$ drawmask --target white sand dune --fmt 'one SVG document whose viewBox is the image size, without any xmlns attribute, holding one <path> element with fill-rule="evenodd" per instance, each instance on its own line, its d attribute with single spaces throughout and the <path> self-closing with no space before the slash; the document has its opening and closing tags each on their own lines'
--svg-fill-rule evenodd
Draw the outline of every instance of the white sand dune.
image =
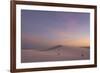
<svg viewBox="0 0 100 73">
<path fill-rule="evenodd" d="M 83 60 L 91 58 L 90 57 L 90 49 L 84 48 L 78 48 L 66 47 L 62 46 L 64 47 L 58 47 L 60 48 L 50 50 L 42 51 L 31 49 L 22 49 L 21 56 L 21 62 L 38 62 L 53 61 L 60 61 L 75 60 Z"/>
</svg>

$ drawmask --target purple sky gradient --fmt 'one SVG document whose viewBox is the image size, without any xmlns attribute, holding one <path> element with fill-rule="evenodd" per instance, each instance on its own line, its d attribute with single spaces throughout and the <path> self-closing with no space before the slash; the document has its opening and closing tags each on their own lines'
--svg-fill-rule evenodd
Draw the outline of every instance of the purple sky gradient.
<svg viewBox="0 0 100 73">
<path fill-rule="evenodd" d="M 63 45 L 74 46 L 89 46 L 90 32 L 90 14 L 88 13 L 71 12 L 63 12 L 49 11 L 45 11 L 29 10 L 21 10 L 21 36 L 22 34 L 21 39 L 22 39 L 21 44 L 23 49 L 26 48 L 31 48 L 36 49 L 41 48 L 45 48 L 55 45 L 59 45 L 59 44 Z"/>
</svg>

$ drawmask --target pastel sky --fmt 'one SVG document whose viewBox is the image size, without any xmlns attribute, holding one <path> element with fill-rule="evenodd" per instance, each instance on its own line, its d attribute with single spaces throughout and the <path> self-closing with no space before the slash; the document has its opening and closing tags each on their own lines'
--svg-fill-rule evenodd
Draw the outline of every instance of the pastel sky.
<svg viewBox="0 0 100 73">
<path fill-rule="evenodd" d="M 89 46 L 90 42 L 89 43 L 90 39 L 90 14 L 88 13 L 71 12 L 62 12 L 58 11 L 60 12 L 52 11 L 46 11 L 30 10 L 21 10 L 21 35 L 22 35 L 21 37 L 22 41 L 21 39 L 21 44 L 22 48 L 31 48 L 35 49 L 42 48 L 46 48 L 52 46 L 58 45 L 75 46 L 79 47 L 84 46 Z"/>
</svg>

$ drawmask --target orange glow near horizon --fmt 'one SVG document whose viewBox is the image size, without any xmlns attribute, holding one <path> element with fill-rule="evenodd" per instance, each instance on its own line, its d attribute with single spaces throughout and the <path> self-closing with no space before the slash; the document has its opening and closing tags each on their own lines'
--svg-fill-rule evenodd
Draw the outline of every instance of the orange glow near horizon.
<svg viewBox="0 0 100 73">
<path fill-rule="evenodd" d="M 77 39 L 62 39 L 55 41 L 51 42 L 54 44 L 59 44 L 68 46 L 77 47 L 85 47 L 90 46 L 90 42 L 89 38 L 81 38 Z"/>
</svg>

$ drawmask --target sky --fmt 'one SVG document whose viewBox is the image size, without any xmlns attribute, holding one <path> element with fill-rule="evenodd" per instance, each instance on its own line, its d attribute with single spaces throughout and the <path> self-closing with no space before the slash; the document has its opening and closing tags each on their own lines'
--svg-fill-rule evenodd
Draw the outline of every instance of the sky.
<svg viewBox="0 0 100 73">
<path fill-rule="evenodd" d="M 63 45 L 67 46 L 78 47 L 89 46 L 90 42 L 90 15 L 89 13 L 69 12 L 51 11 L 47 11 L 31 10 L 21 10 L 21 45 L 22 49 L 31 49 L 29 48 L 34 49 L 40 49 L 58 45 Z"/>
</svg>

